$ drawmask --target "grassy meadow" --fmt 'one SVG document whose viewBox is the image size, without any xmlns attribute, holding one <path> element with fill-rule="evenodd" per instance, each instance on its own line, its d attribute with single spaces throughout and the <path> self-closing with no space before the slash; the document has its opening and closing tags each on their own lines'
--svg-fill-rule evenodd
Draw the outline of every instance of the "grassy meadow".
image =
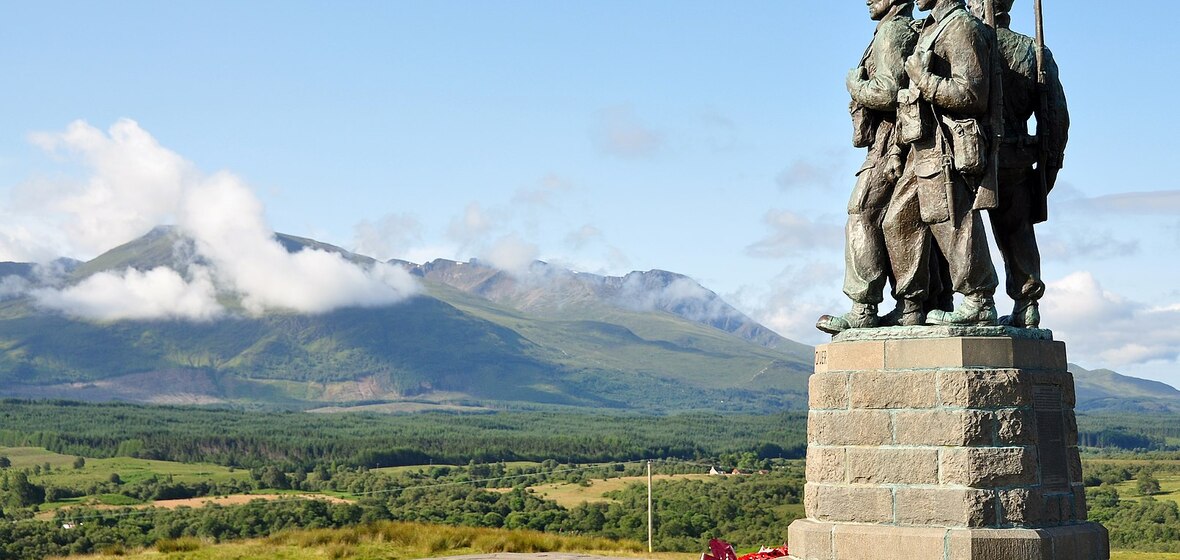
<svg viewBox="0 0 1180 560">
<path fill-rule="evenodd" d="M 184 538 L 162 541 L 149 549 L 131 550 L 115 547 L 96 555 L 68 557 L 72 560 L 119 557 L 131 560 L 223 560 L 270 559 L 293 560 L 357 560 L 412 559 L 487 553 L 543 553 L 562 552 L 602 556 L 648 558 L 656 560 L 691 560 L 700 556 L 696 553 L 663 553 L 647 554 L 644 543 L 585 537 L 570 537 L 527 531 L 383 522 L 350 528 L 289 531 L 267 538 L 216 544 L 196 538 Z M 1111 560 L 1180 560 L 1180 553 L 1161 553 L 1126 551 L 1112 551 Z"/>
<path fill-rule="evenodd" d="M 1156 477 L 1160 483 L 1161 491 L 1151 497 L 1157 500 L 1165 500 L 1175 502 L 1180 504 L 1180 475 L 1170 474 L 1157 474 Z M 1114 485 L 1115 488 L 1119 493 L 1121 499 L 1139 501 L 1142 497 L 1137 489 L 1138 483 L 1136 480 L 1130 480 Z"/>
<path fill-rule="evenodd" d="M 1145 468 L 1154 472 L 1154 477 L 1159 481 L 1161 490 L 1151 497 L 1157 500 L 1168 501 L 1180 504 L 1180 461 L 1172 460 L 1121 458 L 1098 458 L 1085 460 L 1085 466 L 1113 467 L 1131 469 Z M 1138 481 L 1133 478 L 1113 485 L 1122 500 L 1128 500 L 1137 501 L 1142 499 L 1138 489 Z"/>
<path fill-rule="evenodd" d="M 1148 552 L 1126 551 L 1116 551 L 1111 552 L 1111 560 L 1180 560 L 1180 553 L 1158 553 Z"/>
<path fill-rule="evenodd" d="M 75 457 L 51 452 L 42 448 L 24 447 L 0 447 L 0 456 L 8 456 L 14 468 L 31 468 L 47 464 L 51 466 L 51 471 L 32 477 L 35 482 L 59 486 L 74 486 L 109 481 L 111 474 L 118 474 L 123 483 L 133 483 L 156 476 L 171 476 L 176 482 L 219 482 L 233 479 L 242 480 L 250 478 L 249 472 L 211 464 L 170 462 L 123 457 L 100 459 L 86 458 L 84 466 L 80 469 L 73 468 Z"/>
<path fill-rule="evenodd" d="M 613 502 L 606 494 L 622 489 L 629 484 L 636 483 L 646 484 L 646 476 L 589 480 L 586 485 L 574 483 L 564 483 L 546 484 L 529 487 L 538 497 L 554 501 L 565 508 L 572 508 L 582 503 Z M 680 480 L 717 480 L 717 477 L 701 474 L 684 474 L 682 475 L 653 475 L 653 481 Z"/>
<path fill-rule="evenodd" d="M 217 544 L 193 538 L 162 541 L 152 548 L 141 550 L 109 549 L 103 554 L 70 558 L 97 558 L 117 556 L 133 560 L 161 559 L 216 560 L 261 558 L 291 560 L 372 560 L 393 558 L 408 559 L 468 554 L 505 552 L 518 553 L 564 552 L 610 556 L 648 557 L 645 544 L 634 541 L 619 541 L 603 538 L 562 536 L 530 531 L 427 525 L 411 523 L 383 522 L 343 529 L 298 530 L 280 533 L 268 538 Z M 699 555 L 693 554 L 655 554 L 656 560 L 689 560 Z"/>
</svg>

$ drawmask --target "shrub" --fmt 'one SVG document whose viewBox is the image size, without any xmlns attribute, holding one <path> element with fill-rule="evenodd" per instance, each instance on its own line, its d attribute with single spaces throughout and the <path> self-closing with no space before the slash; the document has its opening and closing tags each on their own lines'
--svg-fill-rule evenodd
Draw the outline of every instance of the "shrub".
<svg viewBox="0 0 1180 560">
<path fill-rule="evenodd" d="M 177 539 L 166 539 L 157 542 L 155 546 L 157 550 L 162 553 L 181 552 L 189 552 L 198 550 L 202 545 L 201 541 L 192 537 L 185 537 Z"/>
</svg>

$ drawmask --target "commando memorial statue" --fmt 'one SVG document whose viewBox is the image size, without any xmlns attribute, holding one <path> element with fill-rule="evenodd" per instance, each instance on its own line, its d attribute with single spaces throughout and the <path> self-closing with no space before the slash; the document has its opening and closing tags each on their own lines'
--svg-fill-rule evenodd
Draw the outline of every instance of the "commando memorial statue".
<svg viewBox="0 0 1180 560">
<path fill-rule="evenodd" d="M 868 148 L 847 209 L 845 292 L 854 304 L 848 314 L 821 316 L 816 327 L 832 335 L 850 329 L 889 326 L 939 325 L 1039 327 L 1038 301 L 1044 292 L 1034 226 L 1047 218 L 1046 198 L 1062 165 L 1070 120 L 1055 62 L 1039 36 L 1037 40 L 1009 30 L 1011 0 L 972 0 L 971 12 L 960 1 L 918 0 L 918 8 L 930 12 L 923 21 L 913 21 L 913 0 L 870 0 L 870 17 L 880 23 L 860 63 L 848 76 L 855 146 Z M 1005 265 L 1007 294 L 1016 302 L 1011 314 L 998 319 L 993 297 L 998 282 L 986 241 L 981 211 L 986 209 Z M 892 280 L 895 308 L 881 317 L 877 312 L 887 280 Z M 964 296 L 962 305 L 952 311 L 946 287 Z M 1028 120 L 1036 115 L 1037 135 L 1028 133 Z M 990 26 L 982 20 L 990 13 L 996 22 Z"/>
<path fill-rule="evenodd" d="M 1073 377 L 1067 370 L 1066 346 L 1042 326 L 1038 303 L 1045 291 L 1034 227 L 1047 219 L 1047 198 L 1062 167 L 1070 120 L 1054 56 L 1045 46 L 1041 0 L 1031 0 L 1037 32 L 1034 38 L 1010 30 L 1012 0 L 897 0 L 865 0 L 876 30 L 858 65 L 847 75 L 854 146 L 867 149 L 847 207 L 845 294 L 853 301 L 850 312 L 820 317 L 816 325 L 833 340 L 816 348 L 814 375 L 810 376 L 804 519 L 795 520 L 788 529 L 790 558 L 797 560 L 1109 560 L 1107 529 L 1089 521 L 1079 453 Z M 1003 260 L 1006 292 L 1015 303 L 1011 312 L 1000 318 L 993 296 L 1000 283 L 989 250 L 985 223 L 989 223 Z M 891 312 L 880 313 L 887 285 L 895 302 Z"/>
</svg>

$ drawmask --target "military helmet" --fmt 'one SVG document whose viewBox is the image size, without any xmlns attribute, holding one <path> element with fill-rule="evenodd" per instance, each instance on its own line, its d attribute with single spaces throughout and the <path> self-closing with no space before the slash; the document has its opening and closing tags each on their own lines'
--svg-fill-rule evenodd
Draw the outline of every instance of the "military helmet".
<svg viewBox="0 0 1180 560">
<path fill-rule="evenodd" d="M 1014 5 L 1015 0 L 990 0 L 994 8 L 997 14 L 1009 13 Z M 989 0 L 969 0 L 973 11 L 979 10 L 983 10 L 983 3 Z"/>
<path fill-rule="evenodd" d="M 1010 12 L 1014 4 L 1015 0 L 992 0 L 994 6 L 997 13 L 1006 13 Z"/>
</svg>

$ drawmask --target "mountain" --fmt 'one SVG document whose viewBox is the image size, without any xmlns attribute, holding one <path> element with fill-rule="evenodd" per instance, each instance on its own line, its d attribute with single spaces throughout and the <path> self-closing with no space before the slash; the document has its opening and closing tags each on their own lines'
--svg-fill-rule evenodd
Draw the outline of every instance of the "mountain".
<svg viewBox="0 0 1180 560">
<path fill-rule="evenodd" d="M 513 276 L 477 263 L 434 261 L 421 266 L 399 262 L 419 277 L 422 294 L 401 303 L 377 308 L 346 308 L 323 314 L 270 313 L 257 317 L 242 315 L 210 322 L 160 321 L 90 322 L 41 311 L 26 296 L 0 300 L 0 397 L 64 398 L 165 403 L 227 403 L 397 411 L 401 410 L 560 406 L 655 410 L 723 407 L 742 411 L 805 407 L 807 378 L 812 366 L 812 348 L 783 339 L 736 311 L 715 294 L 683 276 L 661 271 L 639 272 L 620 278 L 580 274 L 537 262 L 528 274 Z M 182 271 L 196 261 L 193 243 L 173 228 L 160 228 L 63 273 L 66 282 L 76 282 L 101 271 L 168 266 Z M 375 261 L 314 240 L 279 234 L 276 239 L 291 253 L 310 248 L 335 252 L 361 264 Z"/>
<path fill-rule="evenodd" d="M 633 272 L 622 277 L 612 277 L 571 271 L 536 261 L 524 275 L 508 273 L 475 261 L 467 263 L 439 259 L 422 265 L 409 267 L 412 272 L 423 277 L 525 312 L 544 317 L 558 317 L 572 314 L 600 318 L 614 309 L 641 312 L 662 311 L 727 332 L 769 348 L 782 348 L 797 352 L 809 352 L 810 348 L 788 340 L 757 323 L 693 280 L 680 274 L 659 270 Z"/>
<path fill-rule="evenodd" d="M 1078 412 L 1099 413 L 1180 413 L 1180 390 L 1164 383 L 1121 375 L 1108 369 L 1088 370 L 1071 363 L 1068 368 L 1074 376 L 1077 399 L 1077 408 Z"/>
</svg>

